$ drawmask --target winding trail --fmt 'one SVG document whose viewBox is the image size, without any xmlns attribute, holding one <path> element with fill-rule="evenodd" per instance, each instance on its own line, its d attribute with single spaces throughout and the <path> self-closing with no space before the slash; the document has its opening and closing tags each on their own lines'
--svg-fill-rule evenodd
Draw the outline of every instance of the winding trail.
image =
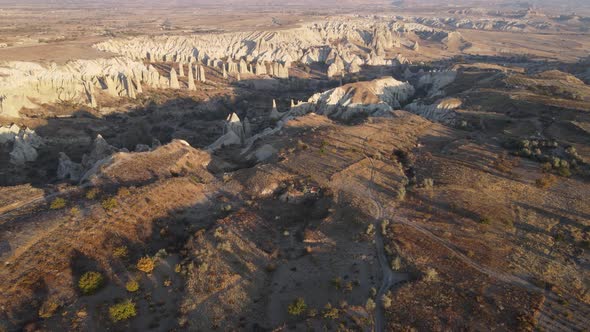
<svg viewBox="0 0 590 332">
<path fill-rule="evenodd" d="M 374 220 L 375 235 L 374 239 L 378 261 L 382 272 L 382 278 L 381 285 L 376 295 L 375 301 L 376 305 L 374 313 L 374 332 L 380 332 L 384 331 L 385 320 L 382 299 L 385 294 L 390 290 L 392 286 L 408 279 L 407 275 L 402 273 L 397 273 L 392 270 L 385 253 L 383 238 L 380 222 L 384 220 L 384 209 L 381 203 L 375 199 L 373 186 L 376 169 L 373 158 L 363 151 L 364 156 L 368 159 L 371 165 L 369 186 L 368 187 L 368 196 L 375 210 L 373 214 Z M 366 137 L 365 142 L 367 142 L 369 137 Z"/>
</svg>

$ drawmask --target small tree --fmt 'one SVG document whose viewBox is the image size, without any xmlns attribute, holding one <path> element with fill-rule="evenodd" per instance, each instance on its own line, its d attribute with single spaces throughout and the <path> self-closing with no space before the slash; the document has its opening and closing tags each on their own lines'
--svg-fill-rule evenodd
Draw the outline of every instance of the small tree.
<svg viewBox="0 0 590 332">
<path fill-rule="evenodd" d="M 133 317 L 137 315 L 136 307 L 134 303 L 130 300 L 125 301 L 114 305 L 109 308 L 109 314 L 111 319 L 115 322 L 126 320 Z"/>
<path fill-rule="evenodd" d="M 99 272 L 91 271 L 85 273 L 80 279 L 78 283 L 79 288 L 83 295 L 90 295 L 94 293 L 103 286 L 104 278 Z"/>
<path fill-rule="evenodd" d="M 295 301 L 288 306 L 288 312 L 289 314 L 294 316 L 298 316 L 302 314 L 306 311 L 307 307 L 307 306 L 303 298 L 297 298 Z"/>
</svg>

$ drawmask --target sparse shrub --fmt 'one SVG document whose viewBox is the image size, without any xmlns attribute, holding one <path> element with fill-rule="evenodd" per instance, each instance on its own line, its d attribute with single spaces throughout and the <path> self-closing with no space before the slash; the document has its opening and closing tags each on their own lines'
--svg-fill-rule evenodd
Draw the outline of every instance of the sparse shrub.
<svg viewBox="0 0 590 332">
<path fill-rule="evenodd" d="M 293 303 L 289 304 L 288 308 L 288 312 L 289 314 L 294 316 L 298 316 L 304 313 L 307 308 L 307 306 L 303 298 L 297 298 Z"/>
<path fill-rule="evenodd" d="M 316 317 L 318 313 L 317 310 L 312 308 L 308 310 L 308 317 L 312 318 Z"/>
<path fill-rule="evenodd" d="M 155 267 L 155 263 L 153 259 L 147 256 L 142 258 L 138 261 L 136 266 L 139 270 L 149 274 L 153 271 Z"/>
<path fill-rule="evenodd" d="M 375 233 L 375 228 L 373 224 L 369 224 L 367 228 L 366 233 L 369 236 L 373 236 Z"/>
<path fill-rule="evenodd" d="M 383 220 L 381 224 L 381 233 L 384 235 L 388 234 L 387 233 L 387 229 L 389 225 L 390 221 L 388 220 Z"/>
<path fill-rule="evenodd" d="M 95 200 L 99 193 L 99 190 L 96 188 L 91 188 L 91 189 L 87 191 L 85 197 L 89 200 Z"/>
<path fill-rule="evenodd" d="M 547 162 L 545 163 L 543 163 L 542 167 L 542 171 L 546 173 L 550 172 L 552 170 L 552 166 L 551 163 Z"/>
<path fill-rule="evenodd" d="M 557 179 L 554 175 L 548 174 L 544 174 L 543 176 L 535 181 L 535 185 L 540 188 L 545 189 L 547 189 L 554 185 L 557 181 Z"/>
<path fill-rule="evenodd" d="M 103 200 L 101 204 L 104 209 L 108 211 L 113 209 L 117 208 L 118 204 L 117 200 L 113 197 L 111 197 L 104 200 Z"/>
<path fill-rule="evenodd" d="M 365 309 L 370 313 L 373 312 L 376 308 L 376 304 L 373 299 L 369 298 L 366 303 L 365 305 Z"/>
<path fill-rule="evenodd" d="M 55 210 L 64 208 L 66 206 L 66 202 L 65 199 L 61 198 L 57 198 L 53 200 L 50 205 L 50 209 Z"/>
<path fill-rule="evenodd" d="M 232 247 L 230 242 L 228 241 L 223 241 L 217 245 L 217 249 L 222 250 L 220 251 L 232 252 Z"/>
<path fill-rule="evenodd" d="M 397 199 L 401 201 L 403 201 L 405 199 L 406 195 L 406 188 L 403 186 L 399 188 L 397 194 Z"/>
<path fill-rule="evenodd" d="M 79 216 L 81 214 L 81 210 L 77 207 L 72 207 L 70 210 L 70 214 L 75 217 Z"/>
<path fill-rule="evenodd" d="M 339 318 L 339 310 L 331 305 L 331 303 L 327 303 L 325 307 L 324 306 L 323 317 L 327 319 L 332 319 L 334 320 Z"/>
<path fill-rule="evenodd" d="M 343 287 L 344 291 L 349 292 L 351 292 L 353 289 L 353 284 L 352 282 L 348 282 L 346 283 L 345 283 Z"/>
<path fill-rule="evenodd" d="M 427 269 L 423 278 L 424 281 L 429 282 L 433 282 L 438 280 L 438 272 L 433 268 L 427 268 Z"/>
<path fill-rule="evenodd" d="M 90 295 L 94 293 L 103 286 L 104 278 L 101 273 L 93 271 L 84 273 L 78 282 L 78 286 L 83 295 Z"/>
<path fill-rule="evenodd" d="M 491 219 L 488 217 L 485 216 L 481 218 L 479 222 L 481 224 L 487 225 L 491 224 Z"/>
<path fill-rule="evenodd" d="M 44 302 L 38 312 L 40 318 L 44 318 L 44 319 L 52 317 L 59 308 L 60 307 L 60 303 L 54 300 L 49 300 L 45 302 Z"/>
<path fill-rule="evenodd" d="M 423 181 L 423 187 L 426 189 L 433 189 L 434 185 L 434 180 L 431 178 L 425 178 Z"/>
<path fill-rule="evenodd" d="M 401 258 L 398 256 L 397 256 L 392 260 L 391 265 L 392 270 L 397 271 L 401 269 Z"/>
<path fill-rule="evenodd" d="M 560 166 L 557 170 L 558 174 L 563 177 L 569 177 L 571 176 L 571 172 L 569 168 L 569 167 Z"/>
<path fill-rule="evenodd" d="M 392 300 L 392 295 L 390 291 L 388 292 L 381 297 L 383 307 L 386 309 L 391 307 L 393 301 Z"/>
<path fill-rule="evenodd" d="M 139 290 L 140 287 L 139 284 L 136 280 L 131 280 L 127 282 L 125 286 L 127 291 L 131 292 L 135 292 Z"/>
<path fill-rule="evenodd" d="M 113 256 L 119 258 L 126 258 L 128 255 L 128 247 L 126 246 L 119 246 L 113 249 Z"/>
<path fill-rule="evenodd" d="M 128 319 L 134 317 L 137 313 L 135 304 L 130 300 L 125 301 L 114 305 L 109 308 L 109 314 L 112 321 L 116 322 Z"/>
<path fill-rule="evenodd" d="M 340 290 L 342 287 L 342 279 L 340 277 L 336 277 L 331 280 L 331 284 L 337 289 Z"/>
<path fill-rule="evenodd" d="M 190 177 L 191 181 L 192 181 L 197 184 L 201 184 L 204 183 L 202 179 L 199 177 L 195 175 L 191 175 Z"/>
<path fill-rule="evenodd" d="M 117 195 L 120 197 L 126 197 L 130 195 L 131 193 L 131 191 L 126 187 L 122 187 L 118 189 Z"/>
</svg>

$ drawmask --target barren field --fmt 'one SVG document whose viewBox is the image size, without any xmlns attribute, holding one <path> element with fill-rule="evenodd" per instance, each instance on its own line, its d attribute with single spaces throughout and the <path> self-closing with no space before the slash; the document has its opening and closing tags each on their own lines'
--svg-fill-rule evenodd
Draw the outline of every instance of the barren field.
<svg viewBox="0 0 590 332">
<path fill-rule="evenodd" d="M 532 7 L 463 1 L 439 6 L 436 2 L 328 1 L 324 3 L 180 2 L 170 5 L 145 2 L 53 4 L 0 2 L 0 212 L 0 331 L 586 331 L 590 323 L 590 57 L 590 19 L 582 6 L 576 15 L 553 4 Z"/>
</svg>

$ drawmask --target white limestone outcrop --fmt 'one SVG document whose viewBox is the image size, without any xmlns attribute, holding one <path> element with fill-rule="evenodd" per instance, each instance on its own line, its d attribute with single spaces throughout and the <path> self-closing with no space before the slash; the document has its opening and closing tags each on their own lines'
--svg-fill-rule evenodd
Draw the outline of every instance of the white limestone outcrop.
<svg viewBox="0 0 590 332">
<path fill-rule="evenodd" d="M 316 113 L 343 120 L 348 120 L 355 116 L 362 114 L 368 115 L 381 114 L 400 107 L 400 103 L 405 101 L 414 94 L 415 91 L 412 85 L 406 82 L 398 81 L 391 77 L 387 77 L 367 82 L 362 82 L 347 84 L 340 87 L 316 94 L 310 98 L 306 104 L 298 105 L 293 109 L 295 112 L 308 111 L 312 111 Z"/>
<path fill-rule="evenodd" d="M 11 163 L 15 165 L 24 165 L 25 163 L 35 161 L 39 155 L 37 151 L 43 144 L 43 139 L 32 130 L 28 128 L 22 129 L 20 127 L 18 133 L 13 125 L 5 133 L 2 140 L 4 144 L 11 143 L 13 144 L 12 150 L 9 154 Z"/>
<path fill-rule="evenodd" d="M 393 65 L 395 59 L 386 58 L 387 51 L 409 44 L 418 52 L 419 46 L 417 39 L 439 39 L 448 36 L 449 32 L 414 22 L 406 22 L 399 18 L 379 19 L 364 17 L 346 18 L 337 19 L 306 24 L 300 27 L 276 31 L 231 32 L 218 34 L 203 34 L 188 36 L 146 36 L 131 38 L 116 38 L 94 45 L 96 49 L 123 55 L 136 60 L 145 60 L 154 62 L 173 61 L 185 61 L 193 57 L 200 63 L 214 67 L 219 65 L 220 59 L 227 59 L 227 69 L 224 65 L 222 70 L 233 76 L 249 74 L 273 76 L 279 78 L 288 78 L 291 63 L 297 61 L 307 64 L 318 62 L 328 65 L 330 77 L 343 72 L 356 72 L 364 65 Z"/>
<path fill-rule="evenodd" d="M 462 101 L 456 98 L 446 98 L 437 101 L 433 104 L 424 104 L 418 101 L 406 105 L 405 110 L 433 121 L 442 123 L 448 125 L 456 125 L 457 113 L 455 110 L 461 107 Z"/>
<path fill-rule="evenodd" d="M 98 107 L 98 102 L 96 97 L 97 91 L 102 91 L 110 96 L 135 98 L 138 94 L 143 92 L 143 85 L 158 88 L 166 88 L 170 85 L 166 78 L 163 79 L 153 66 L 146 67 L 142 62 L 119 57 L 108 59 L 82 60 L 71 61 L 61 66 L 54 64 L 46 66 L 28 62 L 8 62 L 0 63 L 0 116 L 19 117 L 19 111 L 24 107 L 35 109 L 44 103 L 67 102 L 87 105 L 91 107 Z"/>
</svg>

